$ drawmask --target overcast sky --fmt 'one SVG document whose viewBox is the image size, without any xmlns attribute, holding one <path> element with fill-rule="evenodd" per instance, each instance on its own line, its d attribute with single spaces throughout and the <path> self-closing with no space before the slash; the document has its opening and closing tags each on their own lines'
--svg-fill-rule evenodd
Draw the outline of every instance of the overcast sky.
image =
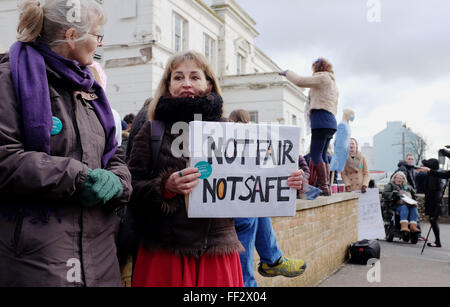
<svg viewBox="0 0 450 307">
<path fill-rule="evenodd" d="M 406 123 L 413 131 L 422 135 L 430 142 L 431 148 L 427 157 L 437 156 L 437 150 L 450 142 L 450 1 L 444 0 L 260 0 L 235 0 L 257 23 L 256 28 L 260 35 L 254 43 L 283 69 L 290 69 L 302 75 L 311 75 L 311 63 L 320 56 L 327 58 L 333 63 L 340 92 L 338 121 L 341 120 L 343 108 L 350 108 L 356 111 L 356 119 L 352 126 L 353 135 L 358 139 L 360 144 L 367 142 L 373 145 L 373 136 L 385 128 L 387 121 L 401 121 Z M 380 15 L 376 15 L 378 2 Z M 380 22 L 368 22 L 378 18 Z"/>
</svg>

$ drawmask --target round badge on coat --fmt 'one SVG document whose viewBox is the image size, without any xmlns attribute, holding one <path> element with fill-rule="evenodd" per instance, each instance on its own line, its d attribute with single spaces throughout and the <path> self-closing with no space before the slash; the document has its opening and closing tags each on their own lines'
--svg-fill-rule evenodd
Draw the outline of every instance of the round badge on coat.
<svg viewBox="0 0 450 307">
<path fill-rule="evenodd" d="M 53 136 L 57 135 L 62 131 L 63 127 L 62 121 L 58 118 L 57 117 L 53 117 L 53 122 L 52 126 L 51 135 Z"/>
</svg>

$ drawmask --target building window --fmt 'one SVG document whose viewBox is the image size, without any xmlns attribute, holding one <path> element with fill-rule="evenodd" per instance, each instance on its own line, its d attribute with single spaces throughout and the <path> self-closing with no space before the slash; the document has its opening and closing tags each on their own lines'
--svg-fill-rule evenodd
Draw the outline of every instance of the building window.
<svg viewBox="0 0 450 307">
<path fill-rule="evenodd" d="M 174 14 L 174 51 L 177 52 L 181 52 L 187 50 L 187 34 L 188 24 L 186 20 L 179 15 L 178 14 Z"/>
<path fill-rule="evenodd" d="M 258 111 L 251 111 L 249 112 L 250 118 L 250 122 L 255 123 L 259 123 Z"/>
<path fill-rule="evenodd" d="M 205 55 L 212 67 L 215 67 L 216 53 L 216 41 L 206 34 L 204 34 L 204 53 Z"/>
<path fill-rule="evenodd" d="M 246 72 L 246 64 L 245 57 L 238 53 L 237 58 L 237 75 L 245 74 Z"/>
</svg>

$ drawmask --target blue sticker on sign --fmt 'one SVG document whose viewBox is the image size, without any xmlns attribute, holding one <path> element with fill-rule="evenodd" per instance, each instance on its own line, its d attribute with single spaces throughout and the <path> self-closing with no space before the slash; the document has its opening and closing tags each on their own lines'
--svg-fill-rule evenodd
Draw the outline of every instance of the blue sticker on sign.
<svg viewBox="0 0 450 307">
<path fill-rule="evenodd" d="M 60 119 L 56 117 L 52 117 L 53 121 L 51 133 L 52 136 L 59 134 L 62 130 L 63 129 L 63 125 Z"/>
<path fill-rule="evenodd" d="M 212 173 L 212 167 L 209 163 L 205 161 L 201 161 L 194 166 L 199 169 L 199 174 L 200 172 L 201 176 L 199 179 L 206 179 L 210 177 Z"/>
</svg>

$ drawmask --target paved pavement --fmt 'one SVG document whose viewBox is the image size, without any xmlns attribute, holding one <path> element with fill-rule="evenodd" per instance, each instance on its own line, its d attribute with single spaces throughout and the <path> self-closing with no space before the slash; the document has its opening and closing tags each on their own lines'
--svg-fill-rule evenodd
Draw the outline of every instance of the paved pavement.
<svg viewBox="0 0 450 307">
<path fill-rule="evenodd" d="M 391 243 L 380 239 L 381 252 L 379 282 L 369 283 L 367 275 L 370 270 L 369 277 L 374 280 L 378 276 L 373 273 L 375 268 L 369 266 L 348 264 L 343 265 L 341 269 L 321 283 L 318 287 L 408 287 L 412 286 L 417 287 L 450 287 L 450 224 L 440 224 L 442 248 L 436 248 L 426 247 L 422 256 L 421 253 L 424 241 L 420 241 L 415 245 L 401 241 L 397 238 Z M 428 223 L 422 223 L 423 235 L 426 236 L 430 227 Z M 429 241 L 434 243 L 434 236 L 431 230 Z"/>
</svg>

